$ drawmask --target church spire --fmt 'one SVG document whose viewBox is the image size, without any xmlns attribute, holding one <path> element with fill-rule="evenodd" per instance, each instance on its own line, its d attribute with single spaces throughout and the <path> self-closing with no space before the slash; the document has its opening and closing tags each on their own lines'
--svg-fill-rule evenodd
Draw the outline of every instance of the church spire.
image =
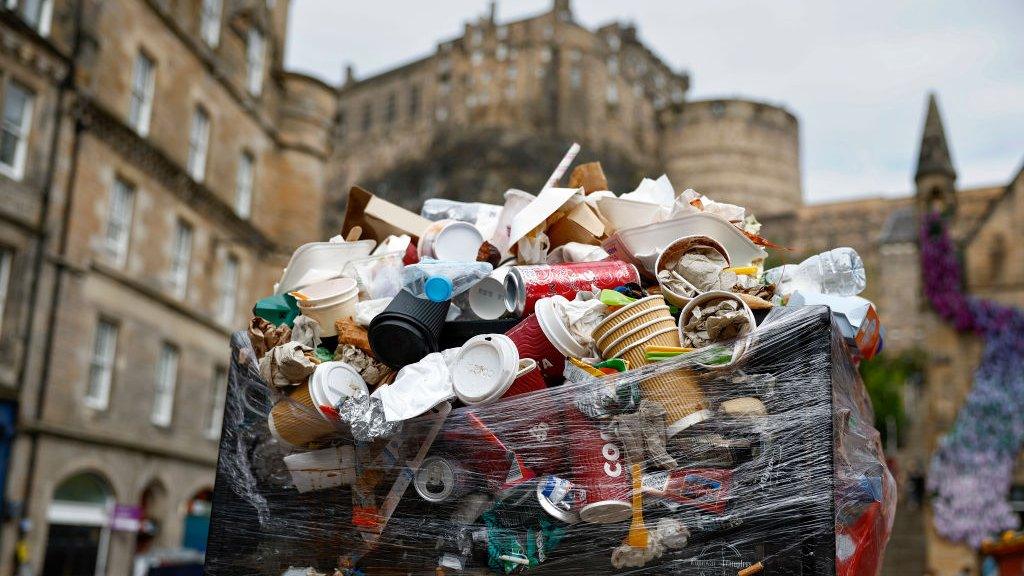
<svg viewBox="0 0 1024 576">
<path fill-rule="evenodd" d="M 956 174 L 952 161 L 935 93 L 931 92 L 929 96 L 927 111 L 920 145 L 919 158 L 914 181 L 920 182 L 922 178 L 933 175 L 946 177 L 955 180 Z"/>
</svg>

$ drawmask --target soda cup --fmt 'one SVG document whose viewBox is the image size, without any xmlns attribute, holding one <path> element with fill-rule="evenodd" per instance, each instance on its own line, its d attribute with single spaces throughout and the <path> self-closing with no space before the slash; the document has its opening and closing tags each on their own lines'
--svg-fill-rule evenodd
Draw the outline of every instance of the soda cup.
<svg viewBox="0 0 1024 576">
<path fill-rule="evenodd" d="M 572 482 L 586 491 L 586 504 L 580 509 L 579 516 L 584 523 L 613 523 L 625 521 L 631 516 L 631 504 L 632 486 L 625 455 L 615 442 L 612 436 L 574 407 L 567 408 L 569 429 L 568 438 L 572 462 Z"/>
</svg>

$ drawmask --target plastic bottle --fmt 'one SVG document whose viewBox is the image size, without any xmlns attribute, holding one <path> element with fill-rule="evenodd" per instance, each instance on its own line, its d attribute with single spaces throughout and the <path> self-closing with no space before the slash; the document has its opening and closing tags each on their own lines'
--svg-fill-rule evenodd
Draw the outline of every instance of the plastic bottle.
<svg viewBox="0 0 1024 576">
<path fill-rule="evenodd" d="M 765 271 L 765 279 L 778 285 L 777 290 L 784 296 L 796 291 L 806 291 L 839 296 L 853 296 L 863 291 L 866 285 L 866 275 L 861 258 L 852 247 L 841 247 L 820 253 L 805 260 L 798 265 L 785 265 Z"/>
<path fill-rule="evenodd" d="M 487 277 L 493 270 L 492 266 L 485 262 L 460 262 L 425 259 L 418 263 L 405 266 L 402 275 L 403 287 L 418 297 L 438 301 L 449 300 L 467 291 L 470 287 L 483 278 Z"/>
</svg>

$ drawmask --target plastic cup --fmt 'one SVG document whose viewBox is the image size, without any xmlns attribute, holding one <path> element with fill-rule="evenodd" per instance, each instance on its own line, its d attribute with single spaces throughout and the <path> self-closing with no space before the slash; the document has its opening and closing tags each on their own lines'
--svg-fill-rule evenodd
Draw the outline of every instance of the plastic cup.
<svg viewBox="0 0 1024 576">
<path fill-rule="evenodd" d="M 273 436 L 279 440 L 294 447 L 304 447 L 335 432 L 335 427 L 322 416 L 310 394 L 308 383 L 304 383 L 290 390 L 286 397 L 275 403 L 268 416 L 268 426 Z"/>
</svg>

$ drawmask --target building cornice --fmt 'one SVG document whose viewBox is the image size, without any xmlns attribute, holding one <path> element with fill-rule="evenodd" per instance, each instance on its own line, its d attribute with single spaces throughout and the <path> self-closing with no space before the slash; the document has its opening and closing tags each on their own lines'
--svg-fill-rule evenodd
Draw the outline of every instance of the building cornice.
<svg viewBox="0 0 1024 576">
<path fill-rule="evenodd" d="M 18 432 L 30 434 L 48 436 L 88 444 L 105 446 L 135 452 L 145 455 L 178 460 L 203 466 L 216 467 L 217 459 L 215 454 L 205 455 L 195 450 L 182 450 L 160 446 L 140 440 L 135 440 L 133 436 L 125 436 L 121 434 L 113 434 L 94 431 L 80 426 L 75 427 L 47 422 L 43 420 L 29 420 L 21 423 L 18 427 Z"/>
<path fill-rule="evenodd" d="M 7 9 L 0 9 L 0 52 L 8 55 L 48 77 L 56 83 L 62 82 L 66 77 L 70 64 L 70 59 L 56 48 L 50 39 L 44 37 L 21 20 L 15 13 Z"/>
</svg>

